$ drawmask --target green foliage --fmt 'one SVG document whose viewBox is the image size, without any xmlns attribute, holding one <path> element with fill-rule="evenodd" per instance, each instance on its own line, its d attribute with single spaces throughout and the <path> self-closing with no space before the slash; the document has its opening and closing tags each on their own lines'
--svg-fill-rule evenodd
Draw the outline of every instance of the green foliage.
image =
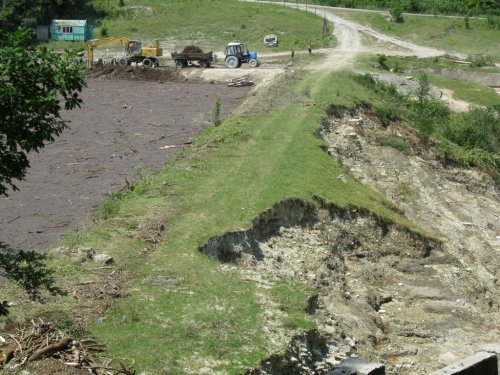
<svg viewBox="0 0 500 375">
<path fill-rule="evenodd" d="M 469 30 L 471 29 L 470 23 L 470 19 L 468 13 L 464 18 L 464 24 L 466 29 Z"/>
<path fill-rule="evenodd" d="M 465 14 L 472 11 L 476 14 L 496 14 L 500 11 L 497 0 L 404 0 L 406 1 L 398 1 L 404 12 L 438 14 Z M 324 5 L 345 7 L 350 8 L 380 9 L 386 10 L 392 7 L 395 2 L 390 0 L 312 0 L 312 3 Z"/>
<path fill-rule="evenodd" d="M 497 112 L 491 109 L 487 109 L 479 107 L 472 107 L 470 112 L 461 117 L 457 118 L 448 125 L 445 131 L 445 136 L 455 143 L 467 149 L 481 149 L 494 154 L 500 154 L 500 119 Z"/>
<path fill-rule="evenodd" d="M 428 76 L 425 73 L 418 78 L 418 87 L 416 93 L 420 106 L 423 106 L 424 101 L 429 97 L 431 86 Z"/>
<path fill-rule="evenodd" d="M 384 125 L 389 123 L 388 117 L 391 112 L 385 112 L 391 108 L 398 108 L 398 114 L 416 127 L 426 137 L 432 136 L 438 140 L 439 148 L 444 158 L 452 162 L 457 163 L 465 167 L 478 167 L 489 173 L 496 179 L 500 180 L 500 120 L 496 106 L 486 109 L 479 107 L 472 107 L 469 113 L 455 115 L 451 116 L 449 108 L 442 102 L 431 98 L 424 94 L 428 92 L 428 83 L 424 76 L 420 78 L 420 99 L 416 101 L 393 92 L 391 86 L 378 81 L 369 75 L 360 75 L 355 78 L 362 85 L 377 93 L 385 105 L 377 106 L 375 113 L 381 120 Z M 383 144 L 399 149 L 403 152 L 411 152 L 411 148 L 406 147 L 400 140 L 389 137 L 382 140 Z"/>
<path fill-rule="evenodd" d="M 0 9 L 0 30 L 7 32 L 14 32 L 20 27 L 33 29 L 39 24 L 48 25 L 53 18 L 90 18 L 94 16 L 103 16 L 103 14 L 98 14 L 90 3 L 92 0 L 3 0 Z"/>
<path fill-rule="evenodd" d="M 218 97 L 216 101 L 213 109 L 211 115 L 211 120 L 213 125 L 215 126 L 219 126 L 222 122 L 221 117 L 222 105 L 220 97 Z"/>
<path fill-rule="evenodd" d="M 487 66 L 493 66 L 495 65 L 492 57 L 488 55 L 478 54 L 474 55 L 469 55 L 467 59 L 467 61 L 471 62 L 471 67 L 475 68 Z"/>
<path fill-rule="evenodd" d="M 387 64 L 387 56 L 383 54 L 378 54 L 377 61 L 378 65 L 383 69 L 385 70 L 389 70 L 389 68 Z"/>
<path fill-rule="evenodd" d="M 390 136 L 383 138 L 381 142 L 383 146 L 388 146 L 396 149 L 400 151 L 404 154 L 407 155 L 411 155 L 412 153 L 412 149 L 410 145 L 403 139 L 399 137 L 395 136 Z"/>
<path fill-rule="evenodd" d="M 124 7 L 125 5 L 125 4 L 124 0 L 119 0 L 119 7 Z"/>
<path fill-rule="evenodd" d="M 63 291 L 55 285 L 55 280 L 53 271 L 46 266 L 46 255 L 32 251 L 26 251 L 13 249 L 0 241 L 0 277 L 6 278 L 21 286 L 33 300 L 41 301 L 41 290 L 46 289 L 52 295 L 64 295 Z M 8 311 L 7 306 L 1 302 L 0 307 L 0 315 L 7 315 Z"/>
<path fill-rule="evenodd" d="M 393 22 L 398 23 L 403 23 L 404 21 L 403 13 L 404 9 L 401 0 L 394 0 L 391 5 L 390 7 L 390 11 L 391 17 Z"/>
<path fill-rule="evenodd" d="M 390 106 L 384 106 L 382 107 L 377 107 L 374 112 L 374 115 L 379 119 L 381 123 L 384 127 L 388 127 L 392 121 L 393 122 L 399 120 L 399 117 L 398 117 L 394 108 Z"/>
<path fill-rule="evenodd" d="M 23 179 L 29 166 L 27 153 L 40 150 L 66 127 L 66 122 L 61 119 L 61 110 L 70 110 L 80 106 L 81 100 L 78 95 L 84 84 L 83 74 L 80 64 L 76 61 L 76 52 L 67 52 L 63 54 L 57 54 L 48 50 L 44 47 L 37 49 L 29 46 L 29 31 L 21 31 L 10 33 L 0 32 L 0 97 L 0 196 L 7 195 L 7 187 L 17 189 L 13 181 Z"/>
<path fill-rule="evenodd" d="M 100 30 L 100 34 L 102 38 L 107 37 L 109 36 L 109 32 L 107 27 L 103 25 Z"/>
<path fill-rule="evenodd" d="M 104 219 L 111 217 L 115 215 L 119 212 L 123 195 L 118 192 L 112 192 L 108 198 L 103 203 L 99 212 L 100 213 L 100 217 Z"/>
</svg>

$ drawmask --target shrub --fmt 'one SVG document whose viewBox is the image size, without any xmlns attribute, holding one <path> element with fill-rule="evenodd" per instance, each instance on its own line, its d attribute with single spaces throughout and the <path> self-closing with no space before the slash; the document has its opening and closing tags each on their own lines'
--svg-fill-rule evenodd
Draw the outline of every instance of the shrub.
<svg viewBox="0 0 500 375">
<path fill-rule="evenodd" d="M 476 55 L 469 55 L 467 59 L 467 61 L 471 62 L 471 67 L 475 67 L 492 66 L 494 65 L 493 59 L 491 56 L 487 55 L 478 54 Z"/>
<path fill-rule="evenodd" d="M 214 109 L 212 111 L 211 116 L 212 122 L 214 126 L 218 126 L 222 123 L 221 118 L 221 110 L 222 106 L 220 97 L 218 97 L 215 103 Z"/>
<path fill-rule="evenodd" d="M 449 124 L 444 133 L 447 138 L 457 144 L 468 149 L 473 149 L 477 148 L 492 153 L 500 154 L 500 119 L 492 109 L 486 109 L 478 107 L 473 107 L 469 113 Z"/>
<path fill-rule="evenodd" d="M 119 0 L 119 7 L 124 7 L 125 5 L 124 0 Z"/>
<path fill-rule="evenodd" d="M 103 25 L 101 28 L 100 33 L 102 38 L 103 37 L 108 37 L 109 33 L 108 35 L 108 29 L 107 27 Z"/>
<path fill-rule="evenodd" d="M 391 122 L 396 121 L 401 119 L 397 116 L 397 115 L 394 109 L 389 107 L 379 107 L 374 111 L 374 115 L 381 121 L 381 123 L 384 127 L 388 127 L 389 126 Z"/>
<path fill-rule="evenodd" d="M 394 1 L 391 5 L 390 10 L 390 14 L 393 21 L 394 22 L 398 23 L 402 23 L 404 22 L 403 11 L 404 9 L 400 1 Z"/>
<path fill-rule="evenodd" d="M 379 67 L 380 67 L 385 70 L 388 70 L 389 68 L 387 64 L 387 56 L 383 54 L 379 54 L 377 60 Z"/>
<path fill-rule="evenodd" d="M 422 107 L 424 101 L 429 97 L 430 89 L 431 89 L 431 85 L 427 75 L 423 73 L 418 79 L 418 87 L 416 93 L 419 103 Z"/>
</svg>

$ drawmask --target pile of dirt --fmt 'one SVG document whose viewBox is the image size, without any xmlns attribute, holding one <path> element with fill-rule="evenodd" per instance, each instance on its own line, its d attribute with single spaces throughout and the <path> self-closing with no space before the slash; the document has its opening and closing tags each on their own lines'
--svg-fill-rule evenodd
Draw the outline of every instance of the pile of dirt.
<svg viewBox="0 0 500 375">
<path fill-rule="evenodd" d="M 190 45 L 190 46 L 185 47 L 182 52 L 183 53 L 203 53 L 203 50 L 200 48 L 194 45 Z"/>
<path fill-rule="evenodd" d="M 118 79 L 124 80 L 143 81 L 178 82 L 185 80 L 180 75 L 176 69 L 167 67 L 157 68 L 151 68 L 111 65 L 107 65 L 93 70 L 90 74 L 91 78 Z"/>
</svg>

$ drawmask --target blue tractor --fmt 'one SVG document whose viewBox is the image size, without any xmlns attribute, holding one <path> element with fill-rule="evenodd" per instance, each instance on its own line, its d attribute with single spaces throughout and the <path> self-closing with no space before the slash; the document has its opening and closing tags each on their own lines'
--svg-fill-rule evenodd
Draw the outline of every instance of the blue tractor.
<svg viewBox="0 0 500 375">
<path fill-rule="evenodd" d="M 251 52 L 246 49 L 244 49 L 244 45 L 240 42 L 235 41 L 227 44 L 225 51 L 225 64 L 227 67 L 232 69 L 241 67 L 242 63 L 248 63 L 250 67 L 255 67 L 260 66 L 257 57 L 257 52 L 253 51 Z"/>
</svg>

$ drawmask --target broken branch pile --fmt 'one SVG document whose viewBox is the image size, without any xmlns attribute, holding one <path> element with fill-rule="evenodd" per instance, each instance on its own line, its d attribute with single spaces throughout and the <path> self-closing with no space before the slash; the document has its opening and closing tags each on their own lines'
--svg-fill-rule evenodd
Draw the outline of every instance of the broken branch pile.
<svg viewBox="0 0 500 375">
<path fill-rule="evenodd" d="M 31 319 L 31 324 L 23 328 L 18 328 L 16 334 L 2 334 L 0 340 L 3 345 L 3 349 L 0 354 L 0 368 L 5 368 L 14 369 L 19 368 L 28 363 L 48 358 L 53 358 L 61 361 L 65 364 L 70 367 L 88 370 L 90 374 L 101 375 L 113 375 L 118 374 L 135 375 L 135 371 L 131 368 L 126 368 L 122 363 L 120 369 L 111 368 L 106 365 L 98 365 L 92 355 L 92 353 L 96 353 L 103 352 L 105 348 L 104 344 L 100 343 L 93 339 L 73 339 L 57 329 L 50 323 L 46 323 L 41 320 L 38 323 Z"/>
</svg>

